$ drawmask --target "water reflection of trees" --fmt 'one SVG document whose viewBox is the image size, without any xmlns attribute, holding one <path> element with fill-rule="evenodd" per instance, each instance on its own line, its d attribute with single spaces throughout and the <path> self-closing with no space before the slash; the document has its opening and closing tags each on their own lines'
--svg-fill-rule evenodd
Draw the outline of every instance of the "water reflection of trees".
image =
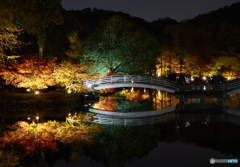
<svg viewBox="0 0 240 167">
<path fill-rule="evenodd" d="M 192 124 L 188 128 L 180 129 L 178 135 L 180 140 L 181 139 L 187 143 L 194 143 L 199 146 L 201 147 L 210 148 L 214 150 L 220 151 L 220 152 L 228 155 L 229 154 L 233 154 L 233 156 L 235 156 L 240 157 L 240 151 L 239 153 L 240 143 L 239 144 L 240 136 L 240 130 L 238 126 L 237 126 L 222 122 L 209 123 L 208 125 L 203 124 L 200 122 L 195 122 L 196 123 L 190 123 Z"/>
<path fill-rule="evenodd" d="M 162 136 L 161 131 L 162 127 L 161 123 L 156 125 L 138 126 L 133 127 L 121 126 L 115 126 L 101 125 L 102 132 L 95 137 L 96 141 L 95 145 L 93 147 L 89 147 L 86 152 L 87 156 L 89 156 L 93 159 L 100 162 L 106 166 L 124 166 L 125 163 L 133 161 L 136 158 L 134 157 L 141 158 L 148 154 L 150 150 L 152 150 L 158 146 L 158 142 L 162 140 Z M 176 123 L 172 123 L 173 125 Z"/>
<path fill-rule="evenodd" d="M 147 111 L 158 110 L 174 106 L 178 103 L 178 99 L 175 98 L 172 94 L 158 90 L 152 90 L 148 92 L 150 93 L 146 93 L 144 89 L 136 88 L 134 92 L 133 87 L 132 90 L 125 89 L 116 93 L 115 93 L 114 97 L 100 97 L 100 101 L 94 104 L 93 108 L 101 110 L 113 111 L 126 112 Z"/>
<path fill-rule="evenodd" d="M 239 150 L 240 131 L 239 127 L 223 122 L 211 122 L 207 125 L 200 122 L 191 122 L 191 126 L 187 127 L 184 126 L 177 129 L 177 122 L 174 120 L 170 120 L 160 124 L 140 126 L 131 127 L 121 126 L 117 126 L 101 125 L 102 132 L 96 136 L 96 143 L 92 147 L 88 147 L 86 154 L 93 159 L 100 162 L 106 166 L 124 166 L 125 163 L 129 162 L 134 161 L 137 156 L 138 159 L 147 155 L 152 150 L 157 147 L 159 142 L 167 142 L 182 141 L 185 143 L 193 143 L 201 147 L 209 148 L 220 152 L 226 154 L 232 154 L 236 156 L 240 157 Z"/>
<path fill-rule="evenodd" d="M 231 97 L 225 100 L 228 106 L 229 106 L 233 109 L 240 110 L 240 93 L 237 93 L 229 96 Z"/>
<path fill-rule="evenodd" d="M 164 122 L 152 125 L 136 126 L 121 126 L 101 125 L 102 132 L 98 134 L 94 135 L 94 143 L 90 140 L 84 140 L 72 137 L 74 134 L 78 134 L 74 128 L 70 126 L 66 130 L 61 132 L 62 137 L 56 138 L 57 147 L 59 151 L 54 152 L 50 150 L 45 152 L 43 151 L 38 151 L 39 153 L 34 152 L 34 153 L 30 159 L 29 156 L 21 154 L 22 149 L 16 149 L 13 154 L 6 153 L 5 151 L 12 151 L 11 147 L 6 147 L 0 154 L 0 158 L 5 159 L 9 162 L 18 163 L 23 166 L 31 166 L 34 164 L 48 164 L 53 166 L 59 159 L 65 159 L 67 163 L 76 162 L 79 160 L 80 156 L 84 154 L 106 166 L 123 166 L 128 162 L 134 161 L 137 158 L 141 158 L 147 155 L 152 150 L 157 147 L 159 142 L 166 142 L 182 141 L 186 143 L 194 143 L 199 146 L 208 148 L 219 151 L 226 154 L 231 154 L 240 157 L 238 149 L 240 145 L 239 142 L 240 138 L 239 127 L 229 124 L 222 119 L 221 121 L 215 121 L 205 124 L 195 118 L 198 116 L 204 117 L 201 114 L 209 112 L 193 112 L 187 111 L 183 113 L 184 117 L 183 122 L 195 117 L 191 120 L 191 125 L 187 127 L 183 126 L 177 128 L 177 123 L 178 119 L 168 119 Z M 67 116 L 70 112 L 73 116 L 76 112 L 70 108 L 65 108 L 66 112 L 61 114 Z M 69 119 L 69 123 L 73 125 L 78 124 L 79 120 Z M 79 130 L 79 133 L 83 133 L 83 136 L 88 137 L 88 134 Z M 80 125 L 85 126 L 89 124 L 82 121 Z M 1 162 L 7 163 L 5 160 Z M 56 128 L 59 126 L 56 123 Z M 218 114 L 223 114 L 223 112 L 219 113 Z M 217 111 L 213 112 L 217 114 Z"/>
<path fill-rule="evenodd" d="M 39 159 L 43 163 L 48 163 L 48 159 L 52 164 L 53 160 L 46 157 L 52 157 L 56 152 L 60 150 L 61 154 L 66 150 L 68 150 L 68 155 L 65 154 L 64 157 L 69 160 L 74 162 L 79 159 L 79 156 L 83 154 L 84 151 L 83 146 L 93 144 L 93 133 L 98 133 L 100 130 L 99 126 L 95 124 L 91 124 L 91 116 L 86 116 L 81 114 L 67 117 L 65 122 L 50 121 L 43 123 L 29 123 L 22 121 L 17 122 L 11 126 L 7 126 L 8 130 L 4 132 L 0 140 L 0 145 L 2 146 L 1 153 L 2 153 L 0 158 L 4 158 L 7 155 L 13 158 L 9 159 L 13 159 L 17 154 L 13 154 L 9 155 L 7 152 L 8 150 L 12 150 L 16 151 L 19 155 L 23 155 L 20 160 L 21 164 L 26 162 L 30 163 L 36 163 Z M 33 161 L 28 162 L 29 156 L 33 156 Z M 63 158 L 63 155 L 59 156 Z"/>
</svg>

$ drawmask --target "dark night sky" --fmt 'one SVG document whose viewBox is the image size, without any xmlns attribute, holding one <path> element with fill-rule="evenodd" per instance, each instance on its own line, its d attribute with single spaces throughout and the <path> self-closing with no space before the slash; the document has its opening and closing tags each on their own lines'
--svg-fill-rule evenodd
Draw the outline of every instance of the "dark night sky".
<svg viewBox="0 0 240 167">
<path fill-rule="evenodd" d="M 130 15 L 142 18 L 150 22 L 159 18 L 169 17 L 174 19 L 178 21 L 181 21 L 185 19 L 191 19 L 200 14 L 208 13 L 214 10 L 216 10 L 227 5 L 228 6 L 234 3 L 239 2 L 239 0 L 62 0 L 62 6 L 67 10 L 80 10 L 88 7 L 92 8 L 96 7 L 98 9 L 110 10 L 115 11 L 121 11 L 125 13 L 129 13 Z"/>
</svg>

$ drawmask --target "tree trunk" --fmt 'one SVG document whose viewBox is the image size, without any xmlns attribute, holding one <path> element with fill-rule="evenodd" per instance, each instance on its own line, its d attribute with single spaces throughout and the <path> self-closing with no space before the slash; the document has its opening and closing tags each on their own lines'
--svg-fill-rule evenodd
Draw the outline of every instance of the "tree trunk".
<svg viewBox="0 0 240 167">
<path fill-rule="evenodd" d="M 39 45 L 39 58 L 42 59 L 43 57 L 43 47 L 40 47 Z"/>
<path fill-rule="evenodd" d="M 5 64 L 4 56 L 5 55 L 1 54 L 3 64 Z"/>
<path fill-rule="evenodd" d="M 162 54 L 161 57 L 161 77 L 163 75 L 162 72 Z"/>
</svg>

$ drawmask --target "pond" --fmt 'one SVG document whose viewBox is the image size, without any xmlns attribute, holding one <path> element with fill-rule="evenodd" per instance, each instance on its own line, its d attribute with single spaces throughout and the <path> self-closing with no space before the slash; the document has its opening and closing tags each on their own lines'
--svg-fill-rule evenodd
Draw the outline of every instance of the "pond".
<svg viewBox="0 0 240 167">
<path fill-rule="evenodd" d="M 144 118 L 118 118 L 130 122 L 137 122 L 137 123 L 117 125 L 111 124 L 99 124 L 100 130 L 86 128 L 96 124 L 94 123 L 83 122 L 83 117 L 75 120 L 74 115 L 80 115 L 85 113 L 80 113 L 83 109 L 84 104 L 78 105 L 72 101 L 66 102 L 43 102 L 42 100 L 41 104 L 34 103 L 22 105 L 17 104 L 7 107 L 1 108 L 0 113 L 2 115 L 1 134 L 5 129 L 5 125 L 11 125 L 19 121 L 24 121 L 29 124 L 34 120 L 36 124 L 41 125 L 49 120 L 60 122 L 66 122 L 66 118 L 72 118 L 67 121 L 82 120 L 81 125 L 75 122 L 71 125 L 82 126 L 82 128 L 78 129 L 68 126 L 69 130 L 62 134 L 54 133 L 55 136 L 60 135 L 54 146 L 56 146 L 55 150 L 47 146 L 32 150 L 32 154 L 26 154 L 23 149 L 16 146 L 14 154 L 6 155 L 5 158 L 12 162 L 16 161 L 17 166 L 43 166 L 64 167 L 81 166 L 88 167 L 92 166 L 96 167 L 113 166 L 139 167 L 152 166 L 211 166 L 210 159 L 213 158 L 217 161 L 222 159 L 233 160 L 239 160 L 240 156 L 239 147 L 240 149 L 240 119 L 239 112 L 231 109 L 225 105 L 214 105 L 194 103 L 181 105 L 177 105 L 175 109 L 156 116 Z M 55 129 L 64 126 L 56 123 L 54 125 Z M 14 145 L 12 142 L 12 146 L 7 147 L 4 149 L 10 151 Z M 76 138 L 75 134 L 79 134 L 83 137 Z M 166 105 L 167 109 L 172 106 Z M 91 118 L 90 114 L 89 116 L 84 118 Z M 42 136 L 45 131 L 41 131 Z M 160 100 L 159 105 L 162 105 Z M 83 136 L 82 131 L 85 131 Z M 44 138 L 40 141 L 45 141 Z M 165 109 L 160 107 L 158 109 Z"/>
</svg>

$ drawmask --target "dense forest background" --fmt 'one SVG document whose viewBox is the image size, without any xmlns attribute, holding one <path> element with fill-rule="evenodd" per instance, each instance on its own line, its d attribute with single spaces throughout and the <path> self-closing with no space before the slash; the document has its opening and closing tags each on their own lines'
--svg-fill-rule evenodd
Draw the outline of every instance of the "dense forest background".
<svg viewBox="0 0 240 167">
<path fill-rule="evenodd" d="M 27 3 L 24 10 L 19 4 L 15 4 L 14 12 L 10 12 L 11 9 L 2 11 L 0 16 L 3 23 L 1 29 L 2 34 L 4 29 L 11 24 L 4 20 L 8 20 L 5 13 L 11 13 L 11 23 L 17 23 L 21 28 L 22 32 L 18 34 L 17 40 L 22 42 L 20 49 L 7 47 L 3 44 L 0 45 L 1 49 L 1 58 L 2 62 L 7 63 L 6 56 L 23 55 L 36 55 L 47 60 L 57 57 L 59 62 L 66 60 L 73 63 L 89 63 L 93 66 L 91 72 L 105 74 L 110 72 L 116 74 L 139 74 L 137 73 L 166 77 L 174 73 L 184 73 L 185 75 L 201 77 L 206 76 L 221 75 L 228 79 L 234 79 L 239 76 L 240 56 L 240 3 L 235 3 L 230 6 L 226 6 L 215 11 L 200 15 L 190 20 L 184 20 L 180 22 L 170 18 L 160 18 L 152 22 L 148 22 L 138 17 L 132 17 L 126 13 L 112 11 L 93 8 L 94 9 L 87 8 L 82 10 L 72 11 L 67 11 L 57 4 L 50 9 L 53 10 L 49 13 L 49 8 L 41 11 L 32 7 L 30 11 L 26 12 Z M 9 3 L 2 3 L 1 8 Z"/>
</svg>

